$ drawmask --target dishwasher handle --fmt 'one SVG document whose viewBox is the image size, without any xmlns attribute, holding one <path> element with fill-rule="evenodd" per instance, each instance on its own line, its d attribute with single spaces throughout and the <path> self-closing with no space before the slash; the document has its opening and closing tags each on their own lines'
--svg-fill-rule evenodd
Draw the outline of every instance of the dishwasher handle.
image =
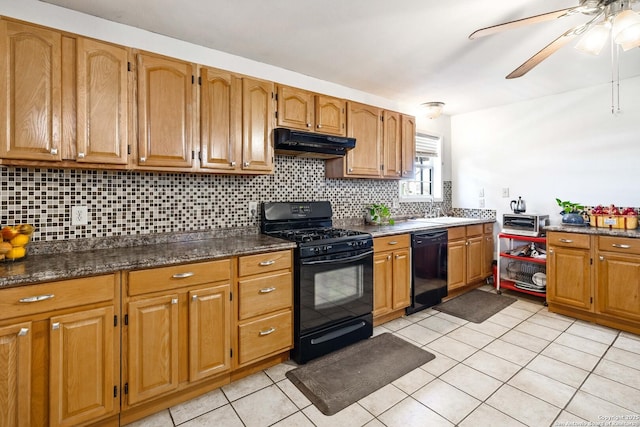
<svg viewBox="0 0 640 427">
<path fill-rule="evenodd" d="M 448 240 L 448 234 L 447 230 L 435 230 L 433 231 L 416 233 L 412 235 L 412 247 L 417 247 L 424 246 L 429 244 L 433 244 L 446 243 Z"/>
</svg>

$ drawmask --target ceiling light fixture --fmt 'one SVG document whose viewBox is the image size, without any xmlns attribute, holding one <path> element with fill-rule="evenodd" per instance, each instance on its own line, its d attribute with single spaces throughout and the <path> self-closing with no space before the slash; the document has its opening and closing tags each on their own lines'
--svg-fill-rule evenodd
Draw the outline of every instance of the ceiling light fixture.
<svg viewBox="0 0 640 427">
<path fill-rule="evenodd" d="M 428 102 L 421 104 L 425 111 L 426 117 L 430 119 L 434 119 L 439 117 L 442 114 L 445 103 L 441 102 Z"/>
</svg>

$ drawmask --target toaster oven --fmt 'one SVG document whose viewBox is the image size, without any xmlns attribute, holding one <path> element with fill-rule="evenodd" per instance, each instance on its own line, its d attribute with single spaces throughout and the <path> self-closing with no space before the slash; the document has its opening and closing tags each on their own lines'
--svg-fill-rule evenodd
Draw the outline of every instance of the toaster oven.
<svg viewBox="0 0 640 427">
<path fill-rule="evenodd" d="M 527 214 L 503 214 L 503 219 L 502 232 L 504 233 L 518 235 L 535 237 L 544 235 L 545 233 L 543 228 L 549 224 L 549 215 Z"/>
</svg>

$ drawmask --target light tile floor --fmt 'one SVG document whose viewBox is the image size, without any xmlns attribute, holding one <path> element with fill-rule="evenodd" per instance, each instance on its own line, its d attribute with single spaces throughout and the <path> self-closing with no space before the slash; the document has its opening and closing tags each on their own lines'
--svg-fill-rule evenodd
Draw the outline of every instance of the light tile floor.
<svg viewBox="0 0 640 427">
<path fill-rule="evenodd" d="M 129 426 L 180 427 L 206 426 L 225 427 L 383 426 L 394 427 L 455 426 L 468 427 L 491 426 L 589 426 L 600 425 L 640 427 L 640 336 L 550 313 L 540 300 L 528 298 L 521 294 L 509 293 L 519 298 L 516 302 L 481 324 L 476 324 L 430 309 L 376 327 L 374 333 L 391 332 L 435 354 L 435 359 L 330 417 L 325 416 L 312 405 L 284 375 L 296 366 L 293 362 L 283 363 L 141 420 Z M 493 291 L 486 285 L 482 290 Z"/>
</svg>

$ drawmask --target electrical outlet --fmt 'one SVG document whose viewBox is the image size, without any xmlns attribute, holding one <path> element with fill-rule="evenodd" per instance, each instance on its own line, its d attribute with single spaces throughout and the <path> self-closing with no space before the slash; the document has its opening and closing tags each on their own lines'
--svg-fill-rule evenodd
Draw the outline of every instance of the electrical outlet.
<svg viewBox="0 0 640 427">
<path fill-rule="evenodd" d="M 248 213 L 250 218 L 257 218 L 258 216 L 258 202 L 252 201 L 250 201 L 248 205 Z"/>
<path fill-rule="evenodd" d="M 484 196 L 484 188 L 480 188 L 478 194 L 479 192 L 478 196 L 481 198 L 485 197 Z"/>
<path fill-rule="evenodd" d="M 399 200 L 398 198 L 394 198 L 392 201 L 392 206 L 390 206 L 394 209 L 398 209 L 399 207 Z"/>
<path fill-rule="evenodd" d="M 484 198 L 480 198 L 479 201 L 479 206 L 480 208 L 484 208 L 485 206 L 485 200 Z"/>
<path fill-rule="evenodd" d="M 88 211 L 87 206 L 73 206 L 71 213 L 71 225 L 75 226 L 88 225 Z"/>
<path fill-rule="evenodd" d="M 509 196 L 509 188 L 502 188 L 502 197 L 504 198 L 508 198 Z"/>
</svg>

